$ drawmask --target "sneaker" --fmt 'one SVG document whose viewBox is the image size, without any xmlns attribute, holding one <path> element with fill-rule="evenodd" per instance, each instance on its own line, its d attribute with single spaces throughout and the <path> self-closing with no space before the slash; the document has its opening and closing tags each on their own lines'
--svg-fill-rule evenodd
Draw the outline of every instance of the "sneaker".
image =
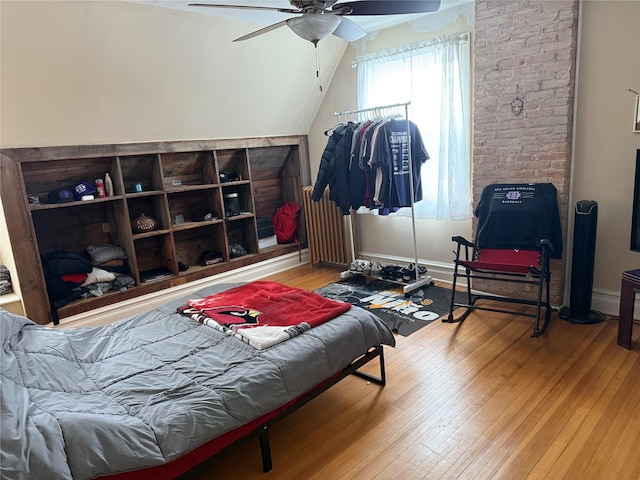
<svg viewBox="0 0 640 480">
<path fill-rule="evenodd" d="M 367 260 L 362 260 L 361 267 L 361 272 L 363 275 L 367 275 L 367 276 L 371 274 L 371 262 L 370 262 Z"/>
<path fill-rule="evenodd" d="M 351 264 L 349 268 L 349 271 L 353 273 L 358 273 L 358 268 L 359 260 L 354 260 Z"/>
<path fill-rule="evenodd" d="M 381 275 L 382 279 L 391 279 L 392 272 L 394 272 L 393 267 L 391 266 L 385 266 L 381 268 Z M 394 277 L 395 280 L 395 273 L 393 273 Z"/>
<path fill-rule="evenodd" d="M 382 265 L 378 262 L 373 262 L 370 268 L 370 272 L 371 276 L 375 276 L 376 277 L 381 276 L 382 269 L 383 269 Z"/>
<path fill-rule="evenodd" d="M 418 265 L 418 274 L 421 276 L 425 275 L 427 271 L 427 267 L 420 265 Z M 412 262 L 407 265 L 406 269 L 411 272 L 415 272 L 415 264 Z M 413 273 L 412 278 L 416 279 L 415 278 L 415 273 Z"/>
<path fill-rule="evenodd" d="M 408 282 L 414 280 L 416 280 L 415 273 L 415 269 L 406 267 L 401 269 L 402 274 L 403 278 L 402 277 L 403 281 Z M 414 264 L 410 264 L 411 268 Z"/>
<path fill-rule="evenodd" d="M 396 281 L 397 282 L 401 282 L 403 281 L 403 277 L 402 268 L 398 266 L 394 266 L 393 275 L 391 279 Z"/>
</svg>

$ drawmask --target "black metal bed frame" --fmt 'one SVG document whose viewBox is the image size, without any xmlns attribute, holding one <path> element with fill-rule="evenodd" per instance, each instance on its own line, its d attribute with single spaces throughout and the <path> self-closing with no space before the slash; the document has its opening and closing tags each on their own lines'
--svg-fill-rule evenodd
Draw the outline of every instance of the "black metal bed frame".
<svg viewBox="0 0 640 480">
<path fill-rule="evenodd" d="M 321 394 L 346 377 L 352 374 L 382 386 L 386 386 L 386 377 L 384 361 L 384 354 L 382 344 L 372 348 L 366 353 L 355 360 L 343 369 L 342 371 L 300 397 L 292 404 L 279 413 L 273 418 L 267 421 L 255 429 L 253 433 L 258 432 L 263 466 L 263 471 L 266 473 L 272 469 L 272 459 L 269 440 L 269 429 L 276 423 Z M 379 358 L 380 366 L 380 378 L 360 371 L 358 370 L 376 358 Z"/>
</svg>

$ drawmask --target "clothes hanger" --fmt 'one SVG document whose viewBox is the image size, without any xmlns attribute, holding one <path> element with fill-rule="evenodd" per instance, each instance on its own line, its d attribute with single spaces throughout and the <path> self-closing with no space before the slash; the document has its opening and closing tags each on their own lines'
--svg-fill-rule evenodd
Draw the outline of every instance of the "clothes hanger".
<svg viewBox="0 0 640 480">
<path fill-rule="evenodd" d="M 324 131 L 324 135 L 326 136 L 330 136 L 332 135 L 334 130 L 339 126 L 343 124 L 341 123 L 339 123 L 334 126 Z"/>
</svg>

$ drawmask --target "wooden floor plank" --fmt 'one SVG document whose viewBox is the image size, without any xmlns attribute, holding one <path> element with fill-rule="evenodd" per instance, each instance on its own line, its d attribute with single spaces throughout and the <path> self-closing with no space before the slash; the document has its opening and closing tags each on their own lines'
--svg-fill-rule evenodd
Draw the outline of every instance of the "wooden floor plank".
<svg viewBox="0 0 640 480">
<path fill-rule="evenodd" d="M 274 468 L 267 476 L 262 472 L 257 439 L 241 442 L 185 477 L 200 480 L 237 478 L 248 479 L 452 479 L 640 479 L 640 381 L 640 345 L 628 350 L 616 345 L 617 319 L 612 317 L 597 325 L 576 325 L 563 321 L 554 313 L 547 332 L 539 338 L 530 338 L 533 322 L 530 317 L 474 311 L 462 324 L 435 322 L 406 337 L 396 336 L 397 347 L 385 349 L 388 386 L 380 387 L 355 377 L 345 379 L 273 427 L 270 434 Z M 313 290 L 339 280 L 339 268 L 306 265 L 267 278 L 287 284 Z"/>
</svg>

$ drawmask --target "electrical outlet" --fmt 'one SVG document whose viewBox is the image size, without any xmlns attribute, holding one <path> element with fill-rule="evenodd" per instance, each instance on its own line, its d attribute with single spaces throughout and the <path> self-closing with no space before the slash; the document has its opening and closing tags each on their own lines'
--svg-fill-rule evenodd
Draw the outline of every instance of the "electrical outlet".
<svg viewBox="0 0 640 480">
<path fill-rule="evenodd" d="M 102 226 L 103 233 L 109 233 L 110 231 L 110 224 L 108 222 L 104 222 L 103 221 Z"/>
</svg>

